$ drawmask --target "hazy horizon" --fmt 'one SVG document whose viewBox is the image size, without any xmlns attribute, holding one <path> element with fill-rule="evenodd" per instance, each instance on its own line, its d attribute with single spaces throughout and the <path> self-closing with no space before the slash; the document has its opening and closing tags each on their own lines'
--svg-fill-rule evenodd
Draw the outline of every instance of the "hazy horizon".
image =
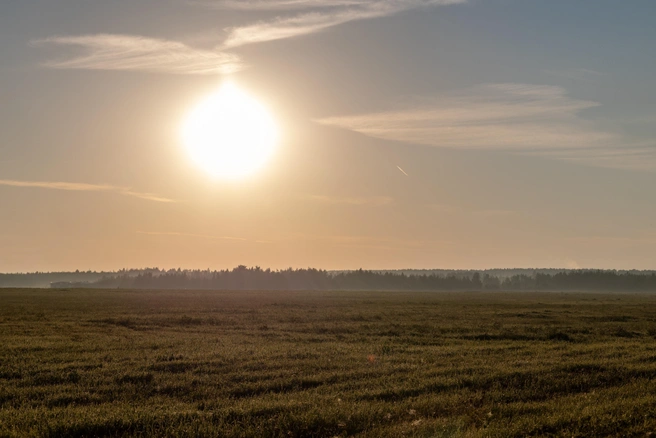
<svg viewBox="0 0 656 438">
<path fill-rule="evenodd" d="M 421 274 L 460 272 L 464 273 L 481 272 L 527 272 L 554 271 L 570 272 L 583 271 L 618 272 L 631 272 L 654 273 L 656 269 L 631 269 L 597 268 L 591 267 L 585 268 L 549 267 L 500 267 L 473 269 L 469 268 L 414 268 L 410 267 L 402 268 L 374 268 L 366 269 L 361 267 L 337 269 L 329 269 L 313 266 L 307 266 L 276 268 L 256 265 L 252 266 L 244 265 L 237 265 L 231 267 L 214 269 L 210 268 L 178 267 L 138 267 L 94 270 L 90 269 L 80 269 L 60 271 L 33 271 L 11 272 L 0 272 L 0 275 L 66 274 L 83 274 L 87 273 L 104 274 L 117 274 L 123 272 L 139 272 L 158 271 L 163 273 L 179 270 L 183 272 L 212 272 L 231 271 L 243 267 L 249 269 L 259 268 L 264 271 L 280 272 L 288 270 L 317 270 L 331 273 L 365 271 L 378 273 L 385 272 L 399 273 L 414 272 Z"/>
<path fill-rule="evenodd" d="M 619 3 L 609 0 L 552 1 L 500 0 L 274 0 L 144 1 L 28 0 L 0 4 L 0 272 L 116 270 L 129 266 L 160 266 L 199 269 L 230 269 L 240 264 L 278 269 L 312 267 L 324 269 L 496 269 L 500 266 L 525 268 L 656 269 L 656 77 L 656 58 L 649 56 L 656 42 L 654 0 Z M 205 101 L 211 111 L 229 114 L 218 129 L 202 110 Z M 228 142 L 231 150 L 215 152 L 212 145 Z"/>
</svg>

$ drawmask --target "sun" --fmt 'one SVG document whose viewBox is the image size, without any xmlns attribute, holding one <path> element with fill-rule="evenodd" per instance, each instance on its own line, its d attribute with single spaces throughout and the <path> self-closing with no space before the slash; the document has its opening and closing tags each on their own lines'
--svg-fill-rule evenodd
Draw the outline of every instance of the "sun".
<svg viewBox="0 0 656 438">
<path fill-rule="evenodd" d="M 255 99 L 231 83 L 226 83 L 216 92 L 204 99 L 190 112 L 182 126 L 182 137 L 185 148 L 194 163 L 214 177 L 229 179 L 239 179 L 252 174 L 263 167 L 271 157 L 276 147 L 278 139 L 277 125 L 267 109 Z"/>
</svg>

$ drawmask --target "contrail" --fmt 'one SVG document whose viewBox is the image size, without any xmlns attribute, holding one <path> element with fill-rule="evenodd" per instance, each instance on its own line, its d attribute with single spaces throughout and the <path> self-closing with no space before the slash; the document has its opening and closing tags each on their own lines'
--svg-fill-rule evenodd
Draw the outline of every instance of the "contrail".
<svg viewBox="0 0 656 438">
<path fill-rule="evenodd" d="M 401 167 L 397 166 L 395 167 L 397 167 L 399 171 L 401 171 L 404 175 L 409 176 Z"/>
</svg>

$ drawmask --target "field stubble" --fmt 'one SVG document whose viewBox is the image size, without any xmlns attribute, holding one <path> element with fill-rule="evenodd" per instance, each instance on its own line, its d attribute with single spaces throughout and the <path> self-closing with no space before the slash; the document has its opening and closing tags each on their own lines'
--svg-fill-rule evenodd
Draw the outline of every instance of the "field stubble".
<svg viewBox="0 0 656 438">
<path fill-rule="evenodd" d="M 390 437 L 648 436 L 656 427 L 656 296 L 539 293 L 276 292 L 144 291 L 106 290 L 30 290 L 0 289 L 0 436 L 127 436 L 324 437 L 345 436 Z"/>
</svg>

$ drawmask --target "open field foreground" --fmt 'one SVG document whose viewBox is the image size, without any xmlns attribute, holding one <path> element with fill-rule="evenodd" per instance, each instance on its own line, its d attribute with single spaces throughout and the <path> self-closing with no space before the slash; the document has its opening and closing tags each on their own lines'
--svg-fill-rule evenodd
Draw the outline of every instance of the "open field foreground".
<svg viewBox="0 0 656 438">
<path fill-rule="evenodd" d="M 0 289 L 0 436 L 125 436 L 326 437 L 340 436 L 401 437 L 648 436 L 656 427 L 656 296 L 539 293 L 247 292 L 83 290 L 28 290 Z"/>
</svg>

